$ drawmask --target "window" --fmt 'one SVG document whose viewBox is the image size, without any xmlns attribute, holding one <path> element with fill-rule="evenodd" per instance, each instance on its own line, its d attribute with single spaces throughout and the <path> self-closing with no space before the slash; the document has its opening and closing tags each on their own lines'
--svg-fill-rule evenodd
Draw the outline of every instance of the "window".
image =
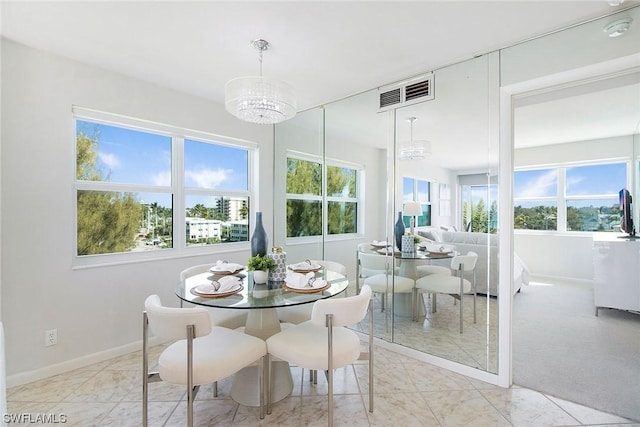
<svg viewBox="0 0 640 427">
<path fill-rule="evenodd" d="M 620 213 L 618 203 L 618 191 L 627 184 L 627 162 L 570 165 L 551 168 L 516 171 L 514 175 L 514 229 L 566 231 L 620 231 Z"/>
<path fill-rule="evenodd" d="M 159 253 L 199 246 L 248 241 L 250 199 L 252 194 L 250 167 L 255 145 L 242 141 L 229 141 L 225 138 L 191 132 L 193 137 L 185 138 L 182 130 L 157 124 L 139 123 L 134 120 L 75 108 L 74 113 L 76 136 L 76 255 L 80 257 L 111 254 L 151 252 Z"/>
<path fill-rule="evenodd" d="M 328 235 L 354 234 L 358 232 L 359 182 L 361 178 L 362 168 L 358 166 L 345 164 L 335 160 L 327 160 L 324 169 L 321 159 L 299 153 L 289 153 L 287 158 L 286 199 L 287 206 L 286 231 L 288 238 Z"/>
<path fill-rule="evenodd" d="M 514 229 L 542 230 L 556 230 L 557 225 L 558 179 L 558 169 L 538 169 L 516 172 L 514 175 Z"/>
<path fill-rule="evenodd" d="M 421 180 L 409 177 L 403 177 L 403 202 L 412 201 L 420 202 L 422 210 L 422 215 L 417 218 L 416 226 L 427 226 L 431 225 L 431 184 L 429 181 Z M 410 227 L 411 218 L 403 215 L 403 221 L 406 227 Z"/>
</svg>

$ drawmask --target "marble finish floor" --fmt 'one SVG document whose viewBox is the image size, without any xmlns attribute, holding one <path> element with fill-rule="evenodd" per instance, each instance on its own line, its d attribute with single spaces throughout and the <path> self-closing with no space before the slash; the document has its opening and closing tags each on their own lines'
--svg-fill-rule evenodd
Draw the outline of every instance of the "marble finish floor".
<svg viewBox="0 0 640 427">
<path fill-rule="evenodd" d="M 481 426 L 631 426 L 640 427 L 638 423 L 523 388 L 502 389 L 378 347 L 375 354 L 375 411 L 368 413 L 368 381 L 367 362 L 362 362 L 337 370 L 335 380 L 335 418 L 337 426 L 424 426 L 428 427 Z M 31 414 L 31 420 L 51 414 L 63 414 L 67 426 L 141 426 L 141 351 L 130 354 L 46 379 L 8 389 L 8 415 Z M 230 398 L 231 378 L 219 382 L 219 396 L 214 399 L 211 386 L 202 386 L 195 405 L 195 426 L 326 426 L 326 383 L 323 375 L 318 375 L 318 384 L 314 386 L 302 377 L 301 369 L 293 367 L 294 390 L 291 395 L 273 405 L 272 414 L 260 421 L 258 408 L 240 406 Z M 150 384 L 150 426 L 186 426 L 185 388 L 161 382 Z M 162 346 L 152 348 L 152 360 L 156 360 Z"/>
</svg>

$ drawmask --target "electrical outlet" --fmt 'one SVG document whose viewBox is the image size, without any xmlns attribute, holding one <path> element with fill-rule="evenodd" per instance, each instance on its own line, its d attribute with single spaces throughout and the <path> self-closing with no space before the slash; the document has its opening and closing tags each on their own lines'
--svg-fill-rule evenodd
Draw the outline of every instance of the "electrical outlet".
<svg viewBox="0 0 640 427">
<path fill-rule="evenodd" d="M 52 346 L 57 344 L 57 329 L 51 329 L 53 330 L 49 330 L 45 331 L 45 346 Z"/>
</svg>

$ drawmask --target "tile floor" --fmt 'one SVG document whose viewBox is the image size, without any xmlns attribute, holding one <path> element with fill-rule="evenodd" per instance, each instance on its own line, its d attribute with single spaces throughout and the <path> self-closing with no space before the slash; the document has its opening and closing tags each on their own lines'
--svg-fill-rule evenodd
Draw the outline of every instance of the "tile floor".
<svg viewBox="0 0 640 427">
<path fill-rule="evenodd" d="M 436 427 L 469 426 L 629 426 L 640 427 L 638 423 L 548 396 L 532 390 L 517 387 L 502 389 L 378 347 L 375 357 L 375 412 L 367 412 L 368 381 L 367 361 L 337 370 L 335 380 L 336 400 L 335 418 L 337 426 L 432 426 Z M 141 351 L 127 355 L 43 380 L 11 388 L 7 391 L 9 415 L 31 414 L 31 420 L 52 414 L 63 414 L 67 426 L 141 426 Z M 198 395 L 195 407 L 195 425 L 200 426 L 326 426 L 326 385 L 323 375 L 318 375 L 318 385 L 312 386 L 306 378 L 303 382 L 300 368 L 292 368 L 295 388 L 290 396 L 273 405 L 272 414 L 260 421 L 258 408 L 239 406 L 230 397 L 230 378 L 219 383 L 219 396 L 213 399 L 211 386 L 203 386 Z M 150 385 L 150 426 L 182 426 L 186 424 L 185 388 L 159 382 Z M 151 356 L 156 358 L 163 346 L 155 346 Z"/>
</svg>

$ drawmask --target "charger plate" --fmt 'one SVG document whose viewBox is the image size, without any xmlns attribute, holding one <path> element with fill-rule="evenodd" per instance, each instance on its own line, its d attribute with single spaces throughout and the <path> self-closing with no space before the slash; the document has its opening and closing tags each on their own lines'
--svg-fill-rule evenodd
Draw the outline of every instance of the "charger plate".
<svg viewBox="0 0 640 427">
<path fill-rule="evenodd" d="M 321 288 L 303 288 L 291 287 L 284 283 L 281 287 L 285 289 L 292 292 L 307 294 L 320 292 L 325 290 L 329 288 L 332 284 L 328 283 L 324 286 Z"/>
<path fill-rule="evenodd" d="M 319 272 L 322 268 L 321 264 L 316 266 L 309 269 L 305 269 L 293 268 L 291 266 L 287 267 L 289 268 L 289 270 L 299 273 L 300 273 Z"/>
<path fill-rule="evenodd" d="M 237 288 L 231 291 L 226 292 L 222 293 L 202 293 L 197 291 L 196 288 L 192 288 L 191 287 L 190 292 L 195 295 L 204 298 L 221 298 L 233 295 L 238 293 L 242 291 L 244 287 L 243 286 L 242 284 L 239 284 Z"/>
<path fill-rule="evenodd" d="M 244 270 L 245 267 L 242 267 L 232 272 L 227 270 L 216 270 L 213 268 L 212 268 L 208 271 L 216 275 L 224 276 L 237 274 L 243 270 Z"/>
</svg>

